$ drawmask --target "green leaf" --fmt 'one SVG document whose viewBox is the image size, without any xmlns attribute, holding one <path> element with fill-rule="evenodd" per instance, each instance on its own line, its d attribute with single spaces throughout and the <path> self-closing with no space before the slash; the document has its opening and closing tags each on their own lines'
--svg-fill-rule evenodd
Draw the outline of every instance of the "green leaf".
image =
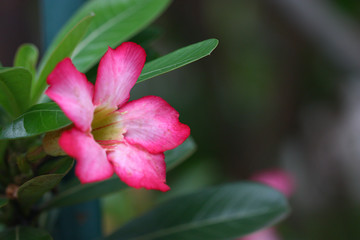
<svg viewBox="0 0 360 240">
<path fill-rule="evenodd" d="M 78 183 L 68 188 L 61 192 L 51 200 L 42 207 L 48 209 L 54 207 L 66 206 L 75 204 L 99 198 L 104 196 L 118 191 L 127 187 L 127 185 L 120 180 L 116 175 L 104 181 L 87 184 L 82 184 Z M 165 152 L 165 160 L 167 164 L 167 170 L 171 169 L 178 164 L 183 161 L 187 158 L 195 151 L 196 147 L 194 140 L 190 136 L 183 144 L 176 148 L 172 150 Z"/>
<path fill-rule="evenodd" d="M 16 55 L 15 54 L 14 66 L 17 67 L 23 67 L 28 70 L 32 75 L 32 79 L 36 78 L 35 77 L 35 73 L 36 65 L 38 60 L 39 52 L 36 46 L 32 44 L 22 44 L 18 49 Z"/>
<path fill-rule="evenodd" d="M 50 174 L 42 175 L 35 177 L 21 185 L 18 190 L 18 200 L 21 206 L 25 208 L 29 207 L 38 201 L 43 195 L 45 193 L 55 187 L 72 167 L 74 162 L 72 161 L 66 162 L 66 165 L 61 173 Z"/>
<path fill-rule="evenodd" d="M 218 44 L 218 39 L 209 39 L 204 41 L 179 49 L 171 53 L 147 63 L 145 65 L 139 78 L 136 82 L 140 82 L 168 72 L 176 69 L 195 61 L 200 59 L 208 55 L 215 49 Z"/>
<path fill-rule="evenodd" d="M 28 108 L 29 104 L 30 97 L 31 77 L 31 73 L 27 70 L 21 67 L 15 67 L 13 68 L 4 68 L 0 69 L 0 105 L 9 113 L 14 117 L 18 116 L 20 114 Z"/>
<path fill-rule="evenodd" d="M 1 208 L 7 205 L 8 203 L 8 199 L 4 198 L 0 198 L 0 208 Z"/>
<path fill-rule="evenodd" d="M 0 233 L 0 239 L 5 240 L 50 240 L 54 239 L 50 236 L 50 234 L 44 230 L 37 228 L 28 227 L 22 226 L 18 226 L 16 227 L 11 229 L 5 230 L 6 231 Z"/>
<path fill-rule="evenodd" d="M 121 181 L 117 176 L 114 176 L 104 181 L 86 184 L 81 184 L 78 182 L 74 185 L 61 192 L 56 196 L 49 202 L 42 206 L 43 209 L 49 209 L 55 207 L 60 207 L 72 205 L 80 203 L 99 198 L 114 192 L 118 191 L 127 187 L 127 185 Z"/>
<path fill-rule="evenodd" d="M 57 158 L 47 159 L 47 160 L 44 164 L 39 167 L 37 171 L 38 175 L 42 175 L 52 173 L 50 174 L 57 173 L 61 173 L 65 172 L 70 164 L 72 164 L 73 161 L 74 160 L 68 157 L 59 157 L 61 158 Z"/>
<path fill-rule="evenodd" d="M 284 196 L 277 191 L 269 187 L 263 185 L 252 183 L 235 183 L 211 188 L 198 191 L 194 193 L 176 198 L 161 204 L 159 207 L 130 222 L 115 232 L 105 239 L 110 240 L 115 239 L 130 240 L 168 240 L 180 239 L 195 240 L 216 240 L 236 238 L 250 233 L 257 230 L 274 224 L 285 217 L 289 211 L 289 206 Z"/>
<path fill-rule="evenodd" d="M 56 130 L 64 127 L 72 123 L 64 114 L 55 102 L 51 102 L 49 103 L 44 103 L 35 105 L 23 114 L 0 130 L 0 139 L 11 139 L 27 137 L 38 135 L 46 132 Z"/>
<path fill-rule="evenodd" d="M 51 45 L 45 54 L 40 63 L 38 74 L 38 78 L 33 87 L 32 92 L 32 97 L 33 103 L 37 102 L 46 87 L 46 78 L 60 61 L 67 57 L 70 57 L 76 47 L 85 34 L 94 16 L 91 12 L 89 12 L 76 22 L 68 32 L 61 37 L 56 43 Z"/>
<path fill-rule="evenodd" d="M 97 0 L 90 1 L 81 8 L 67 24 L 61 32 L 60 36 L 65 32 L 80 18 L 90 12 L 95 12 L 95 17 L 93 23 L 90 25 L 89 30 L 83 40 L 78 44 L 71 57 L 79 71 L 85 72 L 98 62 L 101 56 L 105 53 L 109 46 L 113 48 L 138 33 L 163 12 L 170 2 L 169 0 L 115 0 L 111 1 Z"/>
<path fill-rule="evenodd" d="M 193 138 L 191 136 L 186 140 L 181 144 L 181 145 L 174 149 L 165 152 L 165 160 L 167 168 L 167 171 L 169 171 L 177 166 L 183 162 L 191 156 L 196 150 L 196 144 Z"/>
<path fill-rule="evenodd" d="M 6 124 L 12 121 L 13 119 L 9 113 L 0 105 L 0 128 Z"/>
</svg>

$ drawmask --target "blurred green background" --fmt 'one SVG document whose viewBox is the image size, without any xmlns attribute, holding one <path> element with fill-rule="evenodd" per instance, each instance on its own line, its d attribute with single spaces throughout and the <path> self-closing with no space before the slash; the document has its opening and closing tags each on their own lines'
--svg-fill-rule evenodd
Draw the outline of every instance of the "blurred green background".
<svg viewBox="0 0 360 240">
<path fill-rule="evenodd" d="M 162 97 L 180 112 L 180 120 L 191 127 L 192 134 L 198 146 L 197 152 L 182 165 L 168 173 L 168 183 L 172 190 L 166 194 L 142 190 L 128 190 L 103 198 L 104 232 L 111 232 L 122 223 L 149 208 L 154 204 L 174 195 L 217 183 L 246 179 L 259 170 L 271 168 L 282 168 L 291 173 L 296 181 L 296 192 L 291 201 L 293 211 L 290 217 L 278 227 L 284 239 L 310 239 L 319 240 L 360 239 L 360 71 L 360 2 L 356 0 L 225 0 L 176 0 L 169 8 L 152 26 L 160 30 L 159 38 L 152 42 L 150 56 L 163 55 L 184 46 L 210 38 L 217 38 L 220 42 L 218 48 L 208 57 L 188 66 L 137 85 L 132 91 L 132 100 L 147 95 L 157 95 Z M 40 47 L 45 43 L 40 4 L 34 0 L 0 0 L 0 61 L 5 66 L 10 66 L 17 47 L 22 43 L 31 42 Z"/>
</svg>

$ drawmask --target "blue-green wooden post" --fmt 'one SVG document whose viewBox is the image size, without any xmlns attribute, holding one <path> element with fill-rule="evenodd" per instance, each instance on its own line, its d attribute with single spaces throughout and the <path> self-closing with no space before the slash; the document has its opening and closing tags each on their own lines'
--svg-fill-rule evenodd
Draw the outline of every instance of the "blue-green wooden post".
<svg viewBox="0 0 360 240">
<path fill-rule="evenodd" d="M 58 220 L 55 226 L 55 230 L 53 233 L 54 239 L 59 240 L 89 240 L 98 238 L 102 235 L 101 226 L 101 214 L 99 201 L 92 201 L 83 204 L 62 208 L 60 211 Z M 42 16 L 41 27 L 43 31 L 43 47 L 46 48 L 50 43 L 62 26 L 71 16 L 86 0 L 41 0 L 41 10 Z"/>
</svg>

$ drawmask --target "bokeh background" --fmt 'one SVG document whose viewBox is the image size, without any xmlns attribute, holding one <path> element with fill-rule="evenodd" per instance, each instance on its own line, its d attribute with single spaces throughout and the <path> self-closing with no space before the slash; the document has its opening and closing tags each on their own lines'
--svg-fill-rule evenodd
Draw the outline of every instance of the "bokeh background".
<svg viewBox="0 0 360 240">
<path fill-rule="evenodd" d="M 168 183 L 173 190 L 166 194 L 150 191 L 129 190 L 111 195 L 102 200 L 103 212 L 103 231 L 110 232 L 129 219 L 145 211 L 156 203 L 172 196 L 210 185 L 227 182 L 247 179 L 260 170 L 278 168 L 288 171 L 294 178 L 296 191 L 291 199 L 292 215 L 277 228 L 284 239 L 302 239 L 327 240 L 360 239 L 360 53 L 360 1 L 354 0 L 200 0 L 181 0 L 173 2 L 167 11 L 151 25 L 159 32 L 159 37 L 151 43 L 150 57 L 165 54 L 184 46 L 210 38 L 217 38 L 221 43 L 210 56 L 188 66 L 137 85 L 132 92 L 133 100 L 149 94 L 161 96 L 180 112 L 182 121 L 191 127 L 193 136 L 198 146 L 197 152 L 182 165 L 168 173 Z M 51 35 L 58 27 L 51 19 L 66 19 L 82 2 L 73 0 L 70 8 L 60 9 L 57 14 L 49 17 L 43 11 L 49 0 L 0 0 L 0 62 L 5 66 L 11 66 L 16 49 L 21 43 L 30 42 L 38 46 L 42 52 L 51 39 Z"/>
</svg>

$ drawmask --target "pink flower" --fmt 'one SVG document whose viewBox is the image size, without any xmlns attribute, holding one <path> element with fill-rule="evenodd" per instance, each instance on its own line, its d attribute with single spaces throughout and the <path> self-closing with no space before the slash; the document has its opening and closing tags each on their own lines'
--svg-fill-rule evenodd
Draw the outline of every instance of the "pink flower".
<svg viewBox="0 0 360 240">
<path fill-rule="evenodd" d="M 86 76 L 75 68 L 71 60 L 67 58 L 60 62 L 49 76 L 46 82 L 50 85 L 46 92 L 49 97 L 57 103 L 74 125 L 70 130 L 66 130 L 60 135 L 59 144 L 65 153 L 77 160 L 75 172 L 82 183 L 87 183 L 104 180 L 112 176 L 114 172 L 128 185 L 136 188 L 157 189 L 165 192 L 170 189 L 166 184 L 166 168 L 163 152 L 178 146 L 189 136 L 190 130 L 188 126 L 179 122 L 179 113 L 160 97 L 149 96 L 129 102 L 130 91 L 136 82 L 144 65 L 146 56 L 145 51 L 135 43 L 127 42 L 114 49 L 109 48 L 99 63 L 98 72 L 95 86 L 86 80 Z"/>
<path fill-rule="evenodd" d="M 273 188 L 284 194 L 286 197 L 290 197 L 294 191 L 294 181 L 291 175 L 287 172 L 281 169 L 270 169 L 261 171 L 254 174 L 250 179 L 254 181 L 260 182 Z M 239 239 L 240 240 L 281 240 L 280 236 L 276 232 L 275 228 L 267 228 L 260 230 Z"/>
<path fill-rule="evenodd" d="M 286 197 L 290 197 L 294 191 L 294 181 L 291 175 L 287 172 L 281 169 L 269 169 L 271 170 L 266 170 L 255 173 L 250 179 L 254 181 L 260 182 L 265 184 L 279 191 L 285 195 Z"/>
<path fill-rule="evenodd" d="M 241 238 L 241 240 L 279 240 L 281 239 L 278 235 L 274 228 L 269 228 L 265 229 L 258 231 L 254 233 Z"/>
</svg>

